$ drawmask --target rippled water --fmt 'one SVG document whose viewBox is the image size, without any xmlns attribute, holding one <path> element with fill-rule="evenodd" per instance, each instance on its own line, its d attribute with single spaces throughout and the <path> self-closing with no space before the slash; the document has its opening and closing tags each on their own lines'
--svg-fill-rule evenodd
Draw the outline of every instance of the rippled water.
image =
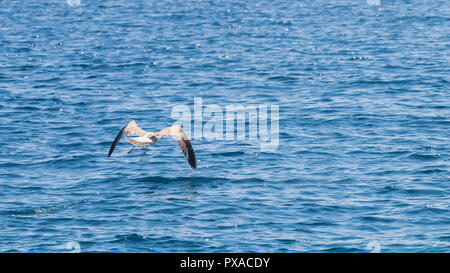
<svg viewBox="0 0 450 273">
<path fill-rule="evenodd" d="M 450 98 L 449 92 L 450 6 L 448 1 L 363 1 L 86 1 L 22 1 L 2 0 L 0 7 L 0 252 L 95 252 L 99 251 L 120 252 L 370 252 L 373 245 L 380 247 L 381 252 L 448 252 L 450 248 L 449 180 Z M 279 149 L 264 152 L 247 141 L 192 139 L 198 161 L 198 170 L 191 170 L 174 140 L 162 140 L 141 160 L 140 151 L 127 155 L 130 146 L 121 141 L 111 159 L 106 156 L 114 136 L 127 121 L 134 119 L 145 129 L 156 131 L 174 122 L 171 116 L 172 106 L 183 104 L 193 107 L 194 97 L 201 97 L 204 104 L 279 105 Z"/>
</svg>

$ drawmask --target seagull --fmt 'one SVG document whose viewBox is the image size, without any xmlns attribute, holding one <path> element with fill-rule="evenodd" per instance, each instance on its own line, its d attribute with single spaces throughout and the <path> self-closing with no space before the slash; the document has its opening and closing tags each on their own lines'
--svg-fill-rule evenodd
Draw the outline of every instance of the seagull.
<svg viewBox="0 0 450 273">
<path fill-rule="evenodd" d="M 189 139 L 186 135 L 182 128 L 178 125 L 174 125 L 167 127 L 156 133 L 152 132 L 148 132 L 140 128 L 133 119 L 122 128 L 114 140 L 109 150 L 108 157 L 110 157 L 114 150 L 116 145 L 123 136 L 124 132 L 131 136 L 139 136 L 137 137 L 125 137 L 125 140 L 134 145 L 128 153 L 129 155 L 136 146 L 146 146 L 142 156 L 143 157 L 147 151 L 148 145 L 154 145 L 159 140 L 163 137 L 167 136 L 171 136 L 176 139 L 188 162 L 192 169 L 196 169 L 196 160 L 193 148 L 191 143 Z"/>
</svg>

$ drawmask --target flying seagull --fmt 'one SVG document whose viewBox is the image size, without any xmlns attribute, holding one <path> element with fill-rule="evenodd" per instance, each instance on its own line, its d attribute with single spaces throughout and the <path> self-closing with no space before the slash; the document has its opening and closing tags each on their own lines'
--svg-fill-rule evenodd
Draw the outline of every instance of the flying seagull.
<svg viewBox="0 0 450 273">
<path fill-rule="evenodd" d="M 167 127 L 156 133 L 152 132 L 148 132 L 140 128 L 134 120 L 132 120 L 126 125 L 122 128 L 114 140 L 109 150 L 108 157 L 110 157 L 114 150 L 116 145 L 120 140 L 124 133 L 130 136 L 139 136 L 137 137 L 125 137 L 126 140 L 134 145 L 128 153 L 128 154 L 132 152 L 135 146 L 147 146 L 142 156 L 144 156 L 146 152 L 149 145 L 154 145 L 159 140 L 163 137 L 167 136 L 171 136 L 177 140 L 180 147 L 188 161 L 189 165 L 194 169 L 196 169 L 196 160 L 193 148 L 191 143 L 189 139 L 186 135 L 182 128 L 178 125 L 174 125 Z"/>
</svg>

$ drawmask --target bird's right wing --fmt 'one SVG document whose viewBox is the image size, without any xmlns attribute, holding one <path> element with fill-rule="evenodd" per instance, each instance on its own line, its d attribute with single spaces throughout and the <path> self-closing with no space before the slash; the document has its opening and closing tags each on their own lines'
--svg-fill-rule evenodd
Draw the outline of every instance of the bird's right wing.
<svg viewBox="0 0 450 273">
<path fill-rule="evenodd" d="M 147 135 L 145 134 L 149 133 L 140 128 L 134 120 L 132 120 L 126 125 L 122 128 L 114 140 L 110 148 L 108 155 L 109 158 L 111 155 L 115 148 L 115 147 L 120 140 L 124 133 L 124 132 L 128 134 L 128 135 L 141 136 L 141 137 Z"/>
</svg>

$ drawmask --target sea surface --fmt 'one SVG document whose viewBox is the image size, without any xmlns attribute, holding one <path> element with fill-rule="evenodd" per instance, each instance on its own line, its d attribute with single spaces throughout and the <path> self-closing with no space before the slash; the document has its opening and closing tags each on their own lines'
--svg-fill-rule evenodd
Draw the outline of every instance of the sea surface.
<svg viewBox="0 0 450 273">
<path fill-rule="evenodd" d="M 450 252 L 450 2 L 446 0 L 426 1 L 413 0 L 217 1 L 58 0 L 24 1 L 0 0 L 0 252 Z M 148 131 L 157 131 L 176 122 L 171 113 L 175 106 L 184 105 L 194 113 L 194 98 L 201 98 L 204 108 L 210 105 L 279 106 L 279 143 L 275 150 L 264 151 L 257 142 L 246 139 L 221 139 L 191 138 L 199 166 L 195 171 L 190 168 L 175 140 L 163 138 L 141 158 L 142 148 L 137 148 L 129 155 L 130 144 L 122 140 L 111 157 L 106 156 L 117 132 L 131 119 Z"/>
</svg>

